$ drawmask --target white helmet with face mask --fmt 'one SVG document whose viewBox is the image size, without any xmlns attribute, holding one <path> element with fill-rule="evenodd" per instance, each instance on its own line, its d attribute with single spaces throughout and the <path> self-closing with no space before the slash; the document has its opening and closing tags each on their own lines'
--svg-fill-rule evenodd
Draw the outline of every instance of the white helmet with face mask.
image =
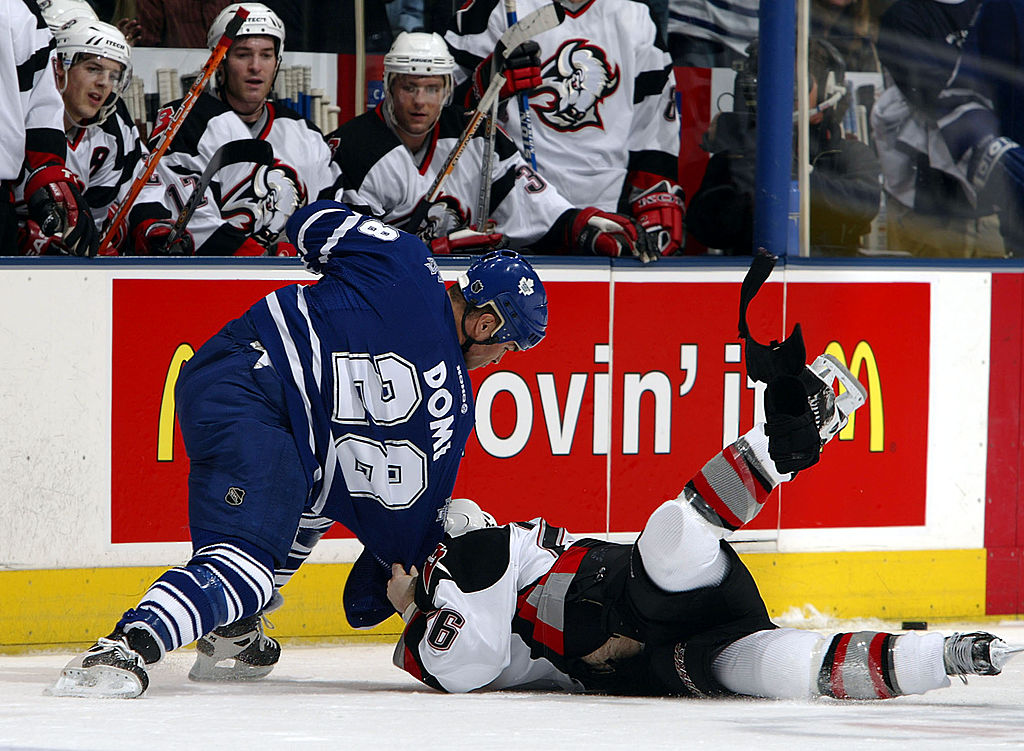
<svg viewBox="0 0 1024 751">
<path fill-rule="evenodd" d="M 131 49 L 121 31 L 112 25 L 79 15 L 61 26 L 55 33 L 55 43 L 58 59 L 66 75 L 73 66 L 97 57 L 107 59 L 119 64 L 122 70 L 109 73 L 111 81 L 111 91 L 106 100 L 100 107 L 96 117 L 85 123 L 75 123 L 80 127 L 94 127 L 104 122 L 116 109 L 118 99 L 124 95 L 132 81 Z"/>
</svg>

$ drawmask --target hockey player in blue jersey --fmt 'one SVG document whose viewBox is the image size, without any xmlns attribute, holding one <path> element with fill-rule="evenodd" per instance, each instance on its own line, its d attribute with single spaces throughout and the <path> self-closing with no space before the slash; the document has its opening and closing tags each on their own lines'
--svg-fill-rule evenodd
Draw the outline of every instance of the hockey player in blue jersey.
<svg viewBox="0 0 1024 751">
<path fill-rule="evenodd" d="M 310 269 L 323 275 L 315 285 L 289 285 L 267 296 L 209 340 L 182 369 L 176 388 L 178 417 L 190 462 L 189 513 L 193 555 L 186 565 L 170 569 L 151 585 L 137 606 L 123 614 L 110 635 L 70 662 L 51 690 L 52 695 L 135 697 L 149 685 L 145 666 L 221 626 L 244 623 L 252 641 L 246 678 L 265 676 L 279 657 L 280 645 L 262 635 L 258 618 L 274 592 L 274 571 L 285 564 L 304 513 L 342 522 L 362 541 L 366 550 L 351 572 L 344 597 L 350 622 L 366 626 L 381 622 L 393 612 L 385 594 L 392 564 L 420 565 L 442 537 L 445 512 L 475 413 L 468 369 L 498 362 L 506 352 L 532 348 L 544 338 L 547 321 L 547 294 L 532 267 L 514 251 L 494 251 L 476 260 L 447 292 L 433 257 L 421 240 L 332 201 L 320 201 L 298 211 L 288 223 L 288 235 Z"/>
</svg>

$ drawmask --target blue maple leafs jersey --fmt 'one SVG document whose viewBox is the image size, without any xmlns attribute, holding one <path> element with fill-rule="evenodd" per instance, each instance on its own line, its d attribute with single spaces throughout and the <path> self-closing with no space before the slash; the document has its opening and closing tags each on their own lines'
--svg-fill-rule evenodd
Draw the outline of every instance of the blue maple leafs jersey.
<svg viewBox="0 0 1024 751">
<path fill-rule="evenodd" d="M 271 362 L 284 381 L 287 407 L 311 488 L 307 509 L 345 524 L 381 565 L 378 573 L 389 575 L 391 562 L 419 566 L 443 535 L 441 512 L 452 491 L 461 457 L 475 418 L 471 385 L 456 333 L 451 305 L 434 259 L 419 239 L 332 201 L 319 201 L 298 211 L 289 222 L 288 233 L 309 269 L 324 275 L 315 285 L 290 285 L 271 294 L 250 309 L 249 315 Z"/>
</svg>

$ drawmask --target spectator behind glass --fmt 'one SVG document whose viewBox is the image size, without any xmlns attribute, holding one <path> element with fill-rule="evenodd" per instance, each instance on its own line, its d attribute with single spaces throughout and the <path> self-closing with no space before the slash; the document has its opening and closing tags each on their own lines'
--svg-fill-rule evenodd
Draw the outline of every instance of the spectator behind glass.
<svg viewBox="0 0 1024 751">
<path fill-rule="evenodd" d="M 717 0 L 713 3 L 706 0 L 669 0 L 669 48 L 674 65 L 690 67 L 732 67 L 733 63 L 744 60 L 746 47 L 757 37 L 759 0 Z"/>
<path fill-rule="evenodd" d="M 140 25 L 140 33 L 136 45 L 141 46 L 150 46 L 188 48 L 206 48 L 207 31 L 219 12 L 225 7 L 230 4 L 230 0 L 136 0 L 137 17 Z"/>
<path fill-rule="evenodd" d="M 875 47 L 877 36 L 878 16 L 893 0 L 811 0 L 811 36 L 819 38 L 832 44 L 844 58 L 848 70 L 877 72 L 881 70 Z"/>
<path fill-rule="evenodd" d="M 878 44 L 879 58 L 893 85 L 886 89 L 872 111 L 872 128 L 882 167 L 887 198 L 889 248 L 929 257 L 1003 256 L 1003 246 L 994 216 L 980 217 L 960 182 L 965 178 L 946 148 L 936 125 L 938 97 L 952 73 L 979 0 L 896 0 L 881 17 Z"/>
<path fill-rule="evenodd" d="M 843 138 L 841 123 L 849 98 L 843 87 L 845 73 L 842 58 L 831 44 L 812 38 L 809 47 L 810 91 L 809 101 L 815 108 L 810 117 L 810 242 L 813 255 L 856 256 L 862 236 L 870 231 L 871 223 L 880 208 L 879 163 L 871 149 L 860 141 Z M 752 43 L 748 49 L 749 59 L 738 71 L 734 92 L 737 111 L 718 114 L 705 139 L 704 148 L 713 153 L 703 180 L 688 209 L 687 227 L 697 240 L 728 255 L 748 255 L 752 252 L 756 154 L 757 43 Z M 798 155 L 794 138 L 793 155 Z"/>
</svg>

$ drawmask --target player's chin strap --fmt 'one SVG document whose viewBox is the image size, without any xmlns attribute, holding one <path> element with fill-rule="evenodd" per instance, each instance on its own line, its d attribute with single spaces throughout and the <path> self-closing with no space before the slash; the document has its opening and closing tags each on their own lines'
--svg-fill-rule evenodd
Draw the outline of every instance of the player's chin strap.
<svg viewBox="0 0 1024 751">
<path fill-rule="evenodd" d="M 474 308 L 467 304 L 463 312 L 461 320 L 461 327 L 464 340 L 461 346 L 462 352 L 464 356 L 475 343 L 483 346 L 491 344 L 497 343 L 496 335 L 501 326 L 500 324 L 492 336 L 484 340 L 477 340 L 470 336 L 466 328 L 465 322 L 469 313 L 473 310 L 483 310 L 486 308 Z M 489 302 L 487 307 L 491 307 Z M 500 316 L 497 316 L 500 321 Z"/>
<path fill-rule="evenodd" d="M 757 342 L 750 334 L 746 316 L 748 306 L 770 274 L 777 260 L 776 256 L 761 248 L 755 256 L 741 285 L 740 300 L 739 334 L 745 341 L 745 357 L 747 374 L 756 381 L 768 383 L 782 376 L 798 376 L 806 364 L 806 353 L 800 323 L 795 324 L 792 334 L 781 342 L 773 340 L 769 346 Z"/>
</svg>

